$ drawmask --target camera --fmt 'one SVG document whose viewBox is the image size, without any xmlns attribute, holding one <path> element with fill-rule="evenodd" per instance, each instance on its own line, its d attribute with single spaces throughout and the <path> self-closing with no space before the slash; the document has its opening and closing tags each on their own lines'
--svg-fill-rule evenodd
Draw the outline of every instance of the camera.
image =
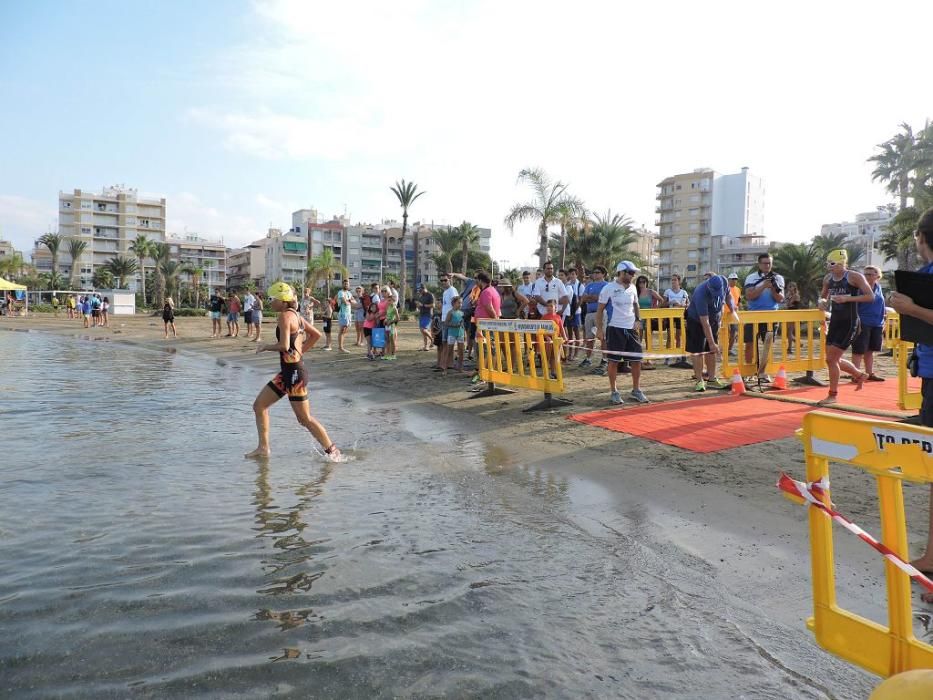
<svg viewBox="0 0 933 700">
<path fill-rule="evenodd" d="M 777 279 L 777 275 L 772 271 L 770 271 L 761 278 L 764 280 L 768 280 L 771 282 L 773 290 L 778 294 L 782 293 L 783 289 L 779 285 Z"/>
</svg>

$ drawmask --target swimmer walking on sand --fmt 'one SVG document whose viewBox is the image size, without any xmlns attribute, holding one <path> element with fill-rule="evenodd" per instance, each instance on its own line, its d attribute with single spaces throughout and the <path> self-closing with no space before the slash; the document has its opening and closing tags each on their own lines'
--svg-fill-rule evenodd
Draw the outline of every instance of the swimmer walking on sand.
<svg viewBox="0 0 933 700">
<path fill-rule="evenodd" d="M 270 455 L 269 430 L 269 408 L 283 397 L 288 396 L 290 405 L 299 423 L 311 432 L 332 462 L 342 461 L 340 451 L 331 440 L 326 430 L 311 414 L 308 400 L 307 377 L 301 358 L 321 337 L 321 332 L 303 320 L 297 311 L 298 303 L 297 295 L 291 286 L 283 282 L 277 282 L 268 289 L 267 296 L 273 310 L 277 312 L 276 343 L 259 345 L 256 352 L 273 351 L 278 352 L 280 357 L 280 371 L 260 392 L 253 404 L 259 440 L 257 448 L 244 456 L 249 458 L 266 457 Z M 302 343 L 302 333 L 306 337 Z"/>
</svg>

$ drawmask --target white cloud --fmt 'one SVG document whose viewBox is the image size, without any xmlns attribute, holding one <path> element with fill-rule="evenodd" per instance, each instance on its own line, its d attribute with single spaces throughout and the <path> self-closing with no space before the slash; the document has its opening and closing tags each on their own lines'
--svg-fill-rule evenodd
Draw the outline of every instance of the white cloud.
<svg viewBox="0 0 933 700">
<path fill-rule="evenodd" d="M 283 211 L 288 209 L 287 205 L 273 199 L 259 192 L 256 197 L 256 203 L 265 208 L 274 210 Z"/>
<path fill-rule="evenodd" d="M 58 214 L 56 206 L 50 206 L 47 200 L 40 201 L 20 196 L 0 194 L 0 238 L 11 241 L 16 249 L 26 254 L 33 249 L 34 240 L 49 230 L 56 231 Z"/>
<path fill-rule="evenodd" d="M 229 247 L 240 247 L 262 236 L 266 229 L 261 222 L 250 216 L 240 213 L 239 208 L 219 208 L 212 206 L 193 193 L 187 192 L 166 195 L 167 211 L 167 231 L 177 233 L 197 233 L 208 239 L 220 239 Z"/>
</svg>

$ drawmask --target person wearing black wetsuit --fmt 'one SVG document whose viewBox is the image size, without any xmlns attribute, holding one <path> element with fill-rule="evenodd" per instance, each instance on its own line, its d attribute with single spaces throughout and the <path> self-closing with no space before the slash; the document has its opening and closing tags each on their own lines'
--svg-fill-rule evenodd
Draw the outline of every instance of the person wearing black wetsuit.
<svg viewBox="0 0 933 700">
<path fill-rule="evenodd" d="M 819 305 L 822 310 L 831 310 L 831 316 L 826 336 L 826 361 L 829 375 L 830 385 L 828 396 L 818 402 L 818 405 L 829 405 L 837 402 L 838 387 L 841 369 L 851 375 L 856 383 L 856 391 L 861 390 L 863 383 L 868 376 L 842 357 L 852 343 L 859 331 L 858 303 L 872 301 L 875 295 L 862 274 L 847 269 L 847 253 L 845 249 L 838 249 L 828 253 L 827 260 L 830 271 L 824 278 Z"/>
<path fill-rule="evenodd" d="M 245 457 L 268 457 L 270 453 L 269 432 L 269 408 L 283 397 L 288 396 L 291 407 L 300 424 L 309 430 L 322 447 L 330 461 L 341 461 L 341 453 L 329 436 L 325 428 L 311 415 L 308 401 L 307 376 L 302 360 L 304 352 L 312 347 L 321 336 L 320 331 L 302 319 L 297 310 L 298 303 L 294 288 L 283 282 L 277 282 L 269 288 L 267 295 L 273 309 L 278 315 L 275 344 L 263 344 L 258 346 L 257 353 L 265 351 L 277 351 L 280 357 L 280 371 L 260 392 L 253 404 L 256 421 L 259 445 Z"/>
</svg>

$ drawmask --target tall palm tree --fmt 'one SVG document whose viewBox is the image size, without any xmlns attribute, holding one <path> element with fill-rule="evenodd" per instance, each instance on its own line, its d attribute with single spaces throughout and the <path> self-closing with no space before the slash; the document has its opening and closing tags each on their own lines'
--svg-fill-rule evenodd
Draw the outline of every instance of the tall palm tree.
<svg viewBox="0 0 933 700">
<path fill-rule="evenodd" d="M 453 272 L 452 257 L 455 252 L 460 248 L 459 229 L 452 229 L 449 225 L 444 229 L 436 229 L 431 232 L 431 239 L 437 244 L 439 251 L 432 257 L 439 272 L 442 268 L 448 275 Z"/>
<path fill-rule="evenodd" d="M 107 261 L 106 267 L 118 281 L 119 289 L 126 289 L 126 278 L 131 275 L 134 275 L 137 270 L 137 263 L 135 259 L 121 256 L 116 256 Z"/>
<path fill-rule="evenodd" d="M 159 273 L 163 280 L 164 294 L 161 298 L 161 303 L 165 304 L 165 297 L 172 296 L 177 296 L 178 286 L 178 277 L 181 266 L 179 262 L 170 258 L 161 258 L 157 268 Z"/>
<path fill-rule="evenodd" d="M 70 286 L 74 289 L 75 285 L 76 273 L 80 270 L 79 259 L 88 246 L 87 242 L 80 239 L 70 238 L 68 241 L 69 254 L 72 261 L 71 273 L 69 281 Z"/>
<path fill-rule="evenodd" d="M 146 304 L 146 289 L 145 266 L 145 259 L 151 256 L 153 242 L 148 239 L 145 234 L 138 234 L 133 244 L 130 245 L 129 251 L 137 257 L 138 261 L 138 268 L 140 273 L 142 285 L 142 300 L 144 307 Z"/>
<path fill-rule="evenodd" d="M 454 230 L 457 236 L 460 248 L 462 259 L 462 269 L 461 274 L 467 276 L 467 265 L 470 251 L 478 248 L 480 237 L 479 228 L 471 223 L 464 221 L 461 225 Z"/>
<path fill-rule="evenodd" d="M 19 252 L 15 252 L 10 255 L 0 259 L 0 276 L 8 278 L 15 281 L 19 277 L 23 276 L 23 270 L 26 266 L 24 260 Z"/>
<path fill-rule="evenodd" d="M 52 259 L 52 272 L 58 272 L 58 260 L 59 250 L 66 237 L 56 233 L 45 233 L 38 239 L 38 243 L 45 246 L 50 252 Z"/>
<path fill-rule="evenodd" d="M 850 244 L 847 237 L 844 233 L 839 233 L 835 234 L 821 234 L 814 237 L 812 244 L 814 248 L 822 252 L 824 258 L 830 251 L 838 249 L 844 249 L 847 251 L 848 265 L 852 267 L 858 266 L 864 258 L 865 254 L 864 248 Z"/>
<path fill-rule="evenodd" d="M 773 252 L 774 266 L 788 282 L 796 282 L 803 302 L 808 305 L 814 302 L 818 297 L 821 290 L 822 280 L 826 272 L 826 251 L 814 243 L 789 243 L 778 248 Z"/>
<path fill-rule="evenodd" d="M 199 265 L 195 265 L 193 270 L 190 273 L 195 291 L 195 308 L 200 308 L 200 292 L 201 282 L 205 272 L 205 268 Z"/>
<path fill-rule="evenodd" d="M 188 279 L 187 295 L 189 306 L 193 300 L 192 288 L 195 269 L 195 265 L 189 262 L 181 264 L 180 269 L 180 273 L 186 275 Z M 180 299 L 176 301 L 180 301 Z"/>
<path fill-rule="evenodd" d="M 150 256 L 155 262 L 154 270 L 156 274 L 155 287 L 154 292 L 155 296 L 154 301 L 157 306 L 161 307 L 165 303 L 166 289 L 166 277 L 164 271 L 163 264 L 170 262 L 170 246 L 165 243 L 152 241 L 149 247 Z"/>
<path fill-rule="evenodd" d="M 611 210 L 607 210 L 604 216 L 596 215 L 589 230 L 581 244 L 581 249 L 576 253 L 583 256 L 590 266 L 599 264 L 605 267 L 613 273 L 615 265 L 624 257 L 632 259 L 633 255 L 629 249 L 636 240 L 632 220 L 622 214 L 612 214 Z"/>
<path fill-rule="evenodd" d="M 44 288 L 48 290 L 60 290 L 64 288 L 67 283 L 66 278 L 54 269 L 48 273 L 46 273 L 40 277 L 43 283 Z"/>
<path fill-rule="evenodd" d="M 326 281 L 326 291 L 328 298 L 331 293 L 332 281 L 336 274 L 340 274 L 343 278 L 347 278 L 349 275 L 348 269 L 336 259 L 331 249 L 325 248 L 319 255 L 308 261 L 306 277 L 306 285 L 312 287 L 316 286 L 320 281 Z"/>
<path fill-rule="evenodd" d="M 872 156 L 867 160 L 876 164 L 872 174 L 872 181 L 879 180 L 885 183 L 888 191 L 900 199 L 900 209 L 905 209 L 907 205 L 907 200 L 911 193 L 911 178 L 917 162 L 916 138 L 910 125 L 904 122 L 900 126 L 901 131 L 888 140 L 876 146 L 882 151 Z"/>
<path fill-rule="evenodd" d="M 107 266 L 100 266 L 93 272 L 91 284 L 96 289 L 109 289 L 113 288 L 114 278 L 113 274 Z"/>
<path fill-rule="evenodd" d="M 575 211 L 583 208 L 582 201 L 566 192 L 569 185 L 559 181 L 554 182 L 541 168 L 529 168 L 519 171 L 518 182 L 530 185 L 534 193 L 533 201 L 515 204 L 505 218 L 505 224 L 513 231 L 516 223 L 528 220 L 538 221 L 539 248 L 538 253 L 540 266 L 543 267 L 548 258 L 548 225 L 560 223 L 562 215 L 568 208 Z"/>
<path fill-rule="evenodd" d="M 403 215 L 403 224 L 401 238 L 401 247 L 400 294 L 400 308 L 405 308 L 407 263 L 405 252 L 405 242 L 409 210 L 415 201 L 426 192 L 419 192 L 415 183 L 406 181 L 403 179 L 390 188 L 397 198 L 402 209 Z"/>
</svg>

